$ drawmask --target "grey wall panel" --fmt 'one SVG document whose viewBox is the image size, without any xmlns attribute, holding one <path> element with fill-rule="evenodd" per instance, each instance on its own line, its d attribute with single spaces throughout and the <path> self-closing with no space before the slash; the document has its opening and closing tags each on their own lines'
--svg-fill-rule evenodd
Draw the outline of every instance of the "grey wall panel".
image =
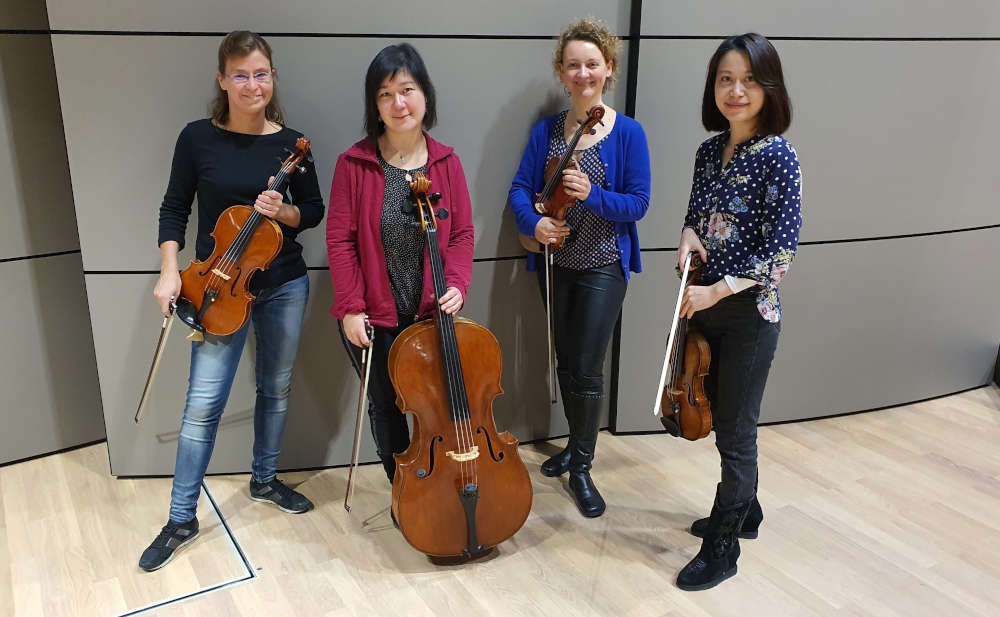
<svg viewBox="0 0 1000 617">
<path fill-rule="evenodd" d="M 781 338 L 762 406 L 761 422 L 801 419 L 888 406 L 987 384 L 996 358 L 996 346 L 1000 336 L 1000 293 L 995 285 L 995 248 L 1000 241 L 1000 228 L 979 231 L 901 239 L 802 247 L 782 288 L 783 317 Z M 633 283 L 624 308 L 618 429 L 622 431 L 655 430 L 661 426 L 650 414 L 677 287 L 672 268 L 673 252 L 654 252 L 643 256 L 650 269 Z"/>
<path fill-rule="evenodd" d="M 175 323 L 144 420 L 137 427 L 132 420 L 161 324 L 151 298 L 155 274 L 89 274 L 87 278 L 113 474 L 120 475 L 172 474 L 187 381 L 190 354 L 184 325 Z M 549 408 L 545 378 L 544 318 L 534 276 L 523 272 L 524 260 L 478 263 L 464 314 L 492 329 L 502 345 L 504 360 L 502 384 L 506 392 L 496 400 L 495 417 L 500 430 L 510 430 L 521 440 L 537 439 L 568 432 L 560 405 Z M 350 458 L 358 383 L 342 347 L 335 320 L 327 314 L 333 298 L 327 271 L 311 271 L 312 288 L 293 384 L 283 452 L 279 464 L 282 469 L 346 464 Z M 249 469 L 254 393 L 252 336 L 243 356 L 220 429 L 209 473 L 241 472 Z M 376 460 L 366 419 L 363 438 L 362 461 Z"/>
<path fill-rule="evenodd" d="M 46 5 L 44 0 L 0 0 L 0 29 L 34 29 L 43 30 L 48 28 L 48 22 L 46 12 Z"/>
<path fill-rule="evenodd" d="M 804 170 L 804 240 L 825 240 L 917 233 L 1000 223 L 994 203 L 998 186 L 993 167 L 995 143 L 1000 139 L 1000 127 L 984 121 L 1000 93 L 1000 42 L 871 42 L 777 41 L 796 115 L 787 137 L 796 147 Z M 644 247 L 676 246 L 690 188 L 694 154 L 698 144 L 707 137 L 700 124 L 701 93 L 708 59 L 719 41 L 648 41 L 642 42 L 636 115 L 649 135 L 654 168 L 653 207 L 640 227 Z M 933 87 L 915 87 L 933 75 Z"/>
<path fill-rule="evenodd" d="M 54 39 L 62 98 L 70 102 L 63 110 L 86 270 L 159 269 L 159 255 L 155 248 L 157 209 L 167 182 L 175 138 L 185 122 L 205 116 L 213 80 L 216 38 L 55 35 Z M 474 205 L 478 257 L 522 254 L 513 227 L 503 235 L 507 191 L 533 123 L 544 113 L 557 110 L 566 103 L 549 65 L 552 41 L 414 40 L 429 66 L 439 97 L 439 125 L 432 134 L 457 149 L 465 168 Z M 381 39 L 277 39 L 273 45 L 281 79 L 281 96 L 291 125 L 312 138 L 322 192 L 327 198 L 336 156 L 360 138 L 363 113 L 363 77 L 369 61 L 388 42 Z M 324 267 L 327 262 L 323 229 L 301 235 L 307 264 Z M 107 242 L 108 220 L 132 232 Z M 609 103 L 624 110 L 624 87 L 609 96 Z M 500 87 L 496 84 L 518 84 L 518 88 Z M 455 67 L 455 56 L 465 59 Z"/>
<path fill-rule="evenodd" d="M 709 3 L 693 1 L 677 2 L 643 2 L 642 35 L 727 35 L 756 30 L 769 36 L 904 37 L 930 37 L 995 36 L 1000 28 L 1000 7 L 993 0 L 961 0 L 944 4 L 933 0 L 881 0 L 841 2 L 818 0 L 768 0 L 749 3 L 736 0 Z"/>
<path fill-rule="evenodd" d="M 104 438 L 105 433 L 80 256 L 73 254 L 55 257 L 0 263 L 0 315 L 4 316 L 0 324 L 0 413 L 0 464 Z"/>
<path fill-rule="evenodd" d="M 76 225 L 51 44 L 48 35 L 0 35 L 0 186 L 4 186 L 4 195 L 0 200 L 5 222 L 0 228 L 0 259 L 79 249 Z"/>
<path fill-rule="evenodd" d="M 53 29 L 179 31 L 222 32 L 245 27 L 262 32 L 289 32 L 448 34 L 556 35 L 573 15 L 595 15 L 605 20 L 616 33 L 627 33 L 629 22 L 629 2 L 622 0 L 607 2 L 584 0 L 574 3 L 572 12 L 567 13 L 565 3 L 552 1 L 512 0 L 500 3 L 484 0 L 457 2 L 412 3 L 401 0 L 361 3 L 347 1 L 301 0 L 278 7 L 267 3 L 226 0 L 207 3 L 196 0 L 179 0 L 167 3 L 150 0 L 107 0 L 99 3 L 74 0 L 48 0 L 49 17 Z"/>
</svg>

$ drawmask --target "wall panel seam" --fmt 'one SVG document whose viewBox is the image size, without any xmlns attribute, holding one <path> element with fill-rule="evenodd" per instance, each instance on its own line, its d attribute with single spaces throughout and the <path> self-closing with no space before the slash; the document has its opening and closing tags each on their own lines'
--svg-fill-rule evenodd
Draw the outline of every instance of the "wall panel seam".
<svg viewBox="0 0 1000 617">
<path fill-rule="evenodd" d="M 80 254 L 82 249 L 75 249 L 73 250 L 63 251 L 29 255 L 16 257 L 4 258 L 0 259 L 0 263 L 4 263 L 53 257 L 75 254 Z"/>
</svg>

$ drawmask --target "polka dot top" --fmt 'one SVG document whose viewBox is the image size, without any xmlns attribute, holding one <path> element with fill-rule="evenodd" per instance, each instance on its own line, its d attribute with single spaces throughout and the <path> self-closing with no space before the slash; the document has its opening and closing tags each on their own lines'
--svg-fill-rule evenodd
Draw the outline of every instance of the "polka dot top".
<svg viewBox="0 0 1000 617">
<path fill-rule="evenodd" d="M 402 207 L 408 204 L 411 191 L 406 175 L 426 170 L 426 166 L 411 170 L 400 169 L 387 163 L 379 152 L 378 159 L 385 175 L 385 188 L 381 220 L 381 235 L 390 284 L 398 315 L 405 316 L 418 314 L 423 286 L 424 250 L 427 238 L 419 227 L 414 225 L 414 214 L 404 212 Z"/>
<path fill-rule="evenodd" d="M 771 322 L 780 322 L 781 313 L 778 285 L 785 275 L 796 252 L 801 224 L 801 173 L 795 149 L 782 136 L 756 136 L 736 146 L 732 159 L 724 169 L 721 164 L 723 151 L 729 139 L 728 130 L 703 142 L 697 152 L 690 200 L 684 224 L 696 232 L 707 252 L 708 260 L 702 279 L 703 284 L 713 284 L 727 275 L 758 281 L 757 307 L 762 317 Z"/>
<path fill-rule="evenodd" d="M 566 221 L 571 230 L 571 234 L 567 240 L 553 255 L 555 264 L 569 269 L 582 270 L 604 266 L 619 261 L 621 256 L 616 237 L 614 223 L 601 217 L 582 205 L 580 200 L 567 210 Z M 600 156 L 600 148 L 606 137 L 585 150 L 577 151 L 577 159 L 581 169 L 588 177 L 591 183 L 606 189 L 607 185 L 604 164 Z M 547 155 L 548 159 L 563 156 L 568 146 L 564 134 L 567 111 L 561 113 L 554 124 L 553 130 Z"/>
</svg>

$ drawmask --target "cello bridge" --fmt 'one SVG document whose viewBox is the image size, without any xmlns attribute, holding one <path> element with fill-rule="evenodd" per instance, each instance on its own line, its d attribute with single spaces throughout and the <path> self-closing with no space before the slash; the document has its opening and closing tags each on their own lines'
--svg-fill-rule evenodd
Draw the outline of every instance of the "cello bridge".
<svg viewBox="0 0 1000 617">
<path fill-rule="evenodd" d="M 446 452 L 446 456 L 458 462 L 466 462 L 479 458 L 479 446 L 472 446 L 470 450 L 466 452 L 460 452 L 450 451 Z"/>
</svg>

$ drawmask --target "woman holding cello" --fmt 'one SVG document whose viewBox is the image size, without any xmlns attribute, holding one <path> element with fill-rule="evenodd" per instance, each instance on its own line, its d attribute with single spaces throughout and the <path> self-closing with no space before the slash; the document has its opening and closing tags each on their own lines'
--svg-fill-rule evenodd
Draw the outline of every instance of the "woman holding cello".
<svg viewBox="0 0 1000 617">
<path fill-rule="evenodd" d="M 159 223 L 161 274 L 153 293 L 164 315 L 170 315 L 170 303 L 182 292 L 177 259 L 195 196 L 198 200 L 197 259 L 204 260 L 214 251 L 211 233 L 224 209 L 237 204 L 252 204 L 256 211 L 281 226 L 282 246 L 268 269 L 255 273 L 249 281 L 249 291 L 255 296 L 251 313 L 257 344 L 256 378 L 257 384 L 250 498 L 272 503 L 287 513 L 303 513 L 312 507 L 310 500 L 277 480 L 276 471 L 286 416 L 290 384 L 309 287 L 301 246 L 295 239 L 300 231 L 320 224 L 325 210 L 313 166 L 290 176 L 290 197 L 274 190 L 261 190 L 302 134 L 285 126 L 276 91 L 276 76 L 269 44 L 253 32 L 238 31 L 228 34 L 219 45 L 216 95 L 210 118 L 192 122 L 182 130 L 176 144 L 169 182 L 160 210 Z M 198 536 L 196 509 L 202 481 L 213 449 L 217 431 L 249 330 L 249 321 L 231 336 L 206 335 L 204 341 L 192 343 L 189 385 L 179 438 L 168 522 L 140 558 L 139 567 L 149 572 L 165 565 L 177 550 Z"/>
<path fill-rule="evenodd" d="M 612 87 L 622 43 L 597 20 L 585 19 L 567 26 L 558 40 L 552 68 L 570 96 L 570 109 L 541 120 L 533 129 L 508 196 L 520 232 L 544 244 L 560 246 L 553 254 L 551 298 L 558 380 L 571 435 L 565 449 L 542 463 L 541 473 L 554 478 L 569 471 L 569 486 L 583 516 L 600 517 L 606 506 L 590 475 L 604 395 L 603 365 L 607 347 L 625 295 L 629 273 L 641 271 L 636 222 L 643 217 L 649 207 L 650 185 L 649 153 L 644 131 L 636 121 L 618 113 L 603 101 L 603 94 Z M 546 166 L 553 157 L 562 157 L 577 135 L 577 124 L 587 121 L 595 107 L 602 108 L 603 116 L 590 133 L 585 132 L 576 143 L 576 163 L 566 167 L 555 181 L 571 204 L 564 219 L 541 215 L 535 209 L 536 197 L 547 184 Z M 528 270 L 538 270 L 544 296 L 547 292 L 542 271 L 545 265 L 537 254 L 528 254 Z"/>
<path fill-rule="evenodd" d="M 704 263 L 700 282 L 685 288 L 679 312 L 706 338 L 712 354 L 706 384 L 721 461 L 721 475 L 710 517 L 693 522 L 690 533 L 704 539 L 699 553 L 679 573 L 677 585 L 684 590 L 707 589 L 735 574 L 740 550 L 738 538 L 755 538 L 763 516 L 757 497 L 757 425 L 764 388 L 779 337 L 781 312 L 777 289 L 795 255 L 801 223 L 801 174 L 795 150 L 781 135 L 791 122 L 791 109 L 778 54 L 769 41 L 757 33 L 730 37 L 721 44 L 709 62 L 703 97 L 702 122 L 707 130 L 721 132 L 702 143 L 696 154 L 691 194 L 678 251 L 678 263 L 682 269 L 689 253 L 697 253 Z"/>
<path fill-rule="evenodd" d="M 469 194 L 461 162 L 451 147 L 441 144 L 425 132 L 436 124 L 436 93 L 421 56 L 413 46 L 405 43 L 386 47 L 377 54 L 368 67 L 365 82 L 365 137 L 339 156 L 334 173 L 327 226 L 327 247 L 335 299 L 331 314 L 338 319 L 344 346 L 360 376 L 362 348 L 371 348 L 372 354 L 368 412 L 377 451 L 390 484 L 397 470 L 393 455 L 405 451 L 410 442 L 407 420 L 396 404 L 397 397 L 388 372 L 389 350 L 400 333 L 417 320 L 435 313 L 435 297 L 425 238 L 413 214 L 410 180 L 422 171 L 433 183 L 433 191 L 442 194 L 433 207 L 447 216 L 437 218 L 437 236 L 444 269 L 446 291 L 437 301 L 444 313 L 452 316 L 462 308 L 472 272 L 474 235 Z M 373 330 L 373 338 L 368 338 L 368 324 Z"/>
</svg>

